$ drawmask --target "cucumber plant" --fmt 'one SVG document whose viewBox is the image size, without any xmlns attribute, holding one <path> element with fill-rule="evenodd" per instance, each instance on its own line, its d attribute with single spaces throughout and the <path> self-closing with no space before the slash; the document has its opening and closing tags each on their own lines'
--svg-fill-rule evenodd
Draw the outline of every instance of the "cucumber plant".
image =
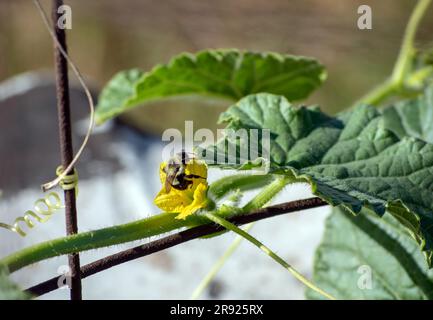
<svg viewBox="0 0 433 320">
<path fill-rule="evenodd" d="M 419 51 L 413 45 L 418 25 L 431 0 L 420 0 L 416 5 L 406 29 L 399 57 L 389 78 L 346 109 L 336 115 L 327 115 L 317 106 L 296 105 L 306 98 L 326 80 L 326 69 L 316 59 L 277 53 L 260 53 L 235 50 L 206 50 L 194 54 L 183 53 L 147 72 L 137 69 L 121 71 L 108 82 L 101 93 L 96 112 L 96 123 L 100 124 L 151 101 L 177 98 L 183 96 L 204 99 L 223 99 L 229 107 L 220 115 L 219 122 L 229 130 L 269 130 L 268 172 L 259 176 L 252 174 L 266 146 L 258 145 L 258 157 L 242 157 L 238 151 L 234 163 L 207 163 L 218 170 L 233 169 L 240 172 L 215 181 L 186 182 L 192 186 L 189 194 L 175 188 L 162 188 L 156 202 L 165 212 L 138 221 L 43 242 L 16 252 L 0 260 L 2 268 L 1 289 L 9 297 L 28 297 L 28 293 L 21 293 L 3 274 L 16 271 L 29 265 L 55 256 L 99 248 L 146 238 L 177 230 L 196 230 L 212 222 L 221 226 L 206 235 L 219 236 L 224 229 L 236 232 L 259 247 L 306 285 L 308 298 L 366 299 L 433 299 L 433 196 L 433 56 L 431 51 Z M 309 281 L 264 245 L 233 223 L 255 211 L 255 218 L 272 198 L 283 191 L 285 186 L 294 183 L 308 183 L 317 200 L 334 208 L 327 221 L 324 237 L 315 255 L 313 280 Z M 198 158 L 207 152 L 218 155 L 227 153 L 229 145 L 239 151 L 240 141 L 227 134 L 214 144 L 197 150 Z M 202 158 L 184 164 L 183 176 L 207 178 Z M 227 198 L 235 198 L 244 190 L 256 190 L 256 196 L 241 208 L 236 200 L 227 202 Z M 359 281 L 363 266 L 370 270 L 374 285 L 364 290 Z M 160 168 L 162 183 L 168 174 L 163 163 Z"/>
</svg>

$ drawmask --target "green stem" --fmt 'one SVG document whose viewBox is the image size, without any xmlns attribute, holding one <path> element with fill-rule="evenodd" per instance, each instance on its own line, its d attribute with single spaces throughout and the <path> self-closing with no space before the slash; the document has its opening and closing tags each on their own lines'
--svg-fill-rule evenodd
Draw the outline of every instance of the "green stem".
<svg viewBox="0 0 433 320">
<path fill-rule="evenodd" d="M 404 86 L 404 82 L 411 72 L 411 65 L 415 54 L 414 41 L 417 29 L 421 20 L 427 9 L 431 1 L 432 0 L 419 0 L 414 9 L 405 30 L 401 48 L 396 63 L 395 63 L 391 77 L 368 93 L 356 102 L 355 102 L 353 106 L 361 104 L 367 104 L 375 106 L 379 105 L 392 95 L 396 94 L 402 90 Z"/>
<path fill-rule="evenodd" d="M 26 248 L 16 252 L 0 260 L 0 265 L 5 265 L 11 273 L 31 264 L 50 258 L 57 256 L 115 245 L 157 235 L 187 226 L 190 221 L 179 220 L 175 218 L 178 213 L 163 213 L 148 218 L 125 224 L 77 234 L 43 242 Z"/>
<path fill-rule="evenodd" d="M 242 208 L 242 212 L 248 212 L 260 208 L 264 206 L 284 188 L 287 184 L 296 182 L 297 180 L 291 177 L 283 177 L 279 176 L 275 181 L 265 188 L 259 193 Z M 192 294 L 191 299 L 197 299 L 214 278 L 219 271 L 225 263 L 238 247 L 243 239 L 244 237 L 238 236 L 232 243 L 220 259 L 213 265 L 211 269 Z M 249 231 L 253 225 L 251 222 L 244 230 Z"/>
<path fill-rule="evenodd" d="M 273 176 L 269 175 L 240 174 L 234 174 L 236 175 L 227 176 L 220 179 L 212 183 L 209 188 L 209 193 L 217 200 L 223 198 L 228 192 L 239 189 L 239 190 L 244 191 L 253 189 L 260 188 L 270 183 L 274 178 Z"/>
<path fill-rule="evenodd" d="M 196 288 L 191 296 L 190 300 L 196 300 L 201 296 L 203 292 L 208 286 L 222 268 L 226 262 L 233 254 L 237 249 L 241 243 L 244 238 L 242 236 L 238 235 L 221 257 L 219 258 L 199 284 Z M 254 223 L 250 223 L 243 229 L 247 232 L 253 227 Z"/>
<path fill-rule="evenodd" d="M 391 78 L 391 82 L 401 86 L 403 83 L 405 76 L 409 72 L 415 51 L 414 44 L 415 37 L 419 24 L 429 5 L 432 0 L 419 0 L 412 13 L 406 28 L 402 44 L 399 55 L 392 74 Z"/>
<path fill-rule="evenodd" d="M 291 177 L 287 176 L 278 176 L 273 182 L 266 187 L 249 202 L 242 208 L 242 212 L 248 212 L 262 207 L 265 205 L 283 189 L 287 184 L 296 182 L 297 180 Z"/>
<path fill-rule="evenodd" d="M 288 183 L 292 183 L 296 181 L 294 178 L 285 176 L 269 176 L 274 180 L 264 188 L 240 210 L 234 210 L 230 207 L 226 208 L 222 207 L 217 211 L 217 214 L 224 217 L 232 217 L 232 216 L 245 213 L 261 208 L 265 205 L 283 189 Z M 221 235 L 224 231 L 204 237 L 206 238 L 210 238 Z M 203 223 L 203 220 L 200 220 L 200 223 Z M 200 217 L 203 218 L 202 214 Z M 208 219 L 204 219 L 205 221 Z"/>
<path fill-rule="evenodd" d="M 125 224 L 77 234 L 43 242 L 18 251 L 0 260 L 0 265 L 5 265 L 11 273 L 31 264 L 57 256 L 100 248 L 133 241 L 158 235 L 184 227 L 203 224 L 205 220 L 196 215 L 192 216 L 186 220 L 181 220 L 175 219 L 178 213 L 163 213 L 148 218 Z M 260 194 L 265 193 L 269 199 L 284 187 L 283 183 L 284 179 L 279 178 L 262 191 Z M 231 212 L 221 213 L 223 216 L 232 214 Z M 254 181 L 246 179 L 244 183 Z M 251 210 L 256 208 L 250 206 Z M 238 182 L 236 185 L 241 186 Z"/>
<path fill-rule="evenodd" d="M 293 276 L 305 285 L 311 289 L 329 299 L 334 300 L 336 299 L 333 296 L 327 293 L 312 283 L 307 279 L 300 273 L 284 260 L 271 250 L 258 240 L 252 236 L 248 233 L 223 218 L 212 213 L 206 213 L 205 216 L 210 220 L 222 226 L 227 229 L 236 233 L 252 243 L 253 244 L 290 272 Z"/>
<path fill-rule="evenodd" d="M 353 107 L 362 104 L 368 104 L 366 105 L 376 106 L 383 102 L 398 91 L 398 88 L 395 83 L 391 82 L 389 79 L 384 82 L 369 92 L 364 96 L 353 104 Z"/>
</svg>

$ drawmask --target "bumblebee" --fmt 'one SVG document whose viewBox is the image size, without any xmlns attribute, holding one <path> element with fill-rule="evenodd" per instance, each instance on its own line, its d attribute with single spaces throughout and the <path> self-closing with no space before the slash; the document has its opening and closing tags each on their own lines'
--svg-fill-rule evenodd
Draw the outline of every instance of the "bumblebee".
<svg viewBox="0 0 433 320">
<path fill-rule="evenodd" d="M 163 169 L 166 175 L 165 183 L 164 184 L 166 192 L 168 192 L 173 188 L 179 190 L 185 190 L 193 184 L 193 179 L 205 179 L 207 178 L 198 175 L 192 174 L 186 174 L 186 167 L 194 158 L 189 157 L 188 153 L 183 150 L 170 159 L 168 161 L 166 165 Z"/>
</svg>

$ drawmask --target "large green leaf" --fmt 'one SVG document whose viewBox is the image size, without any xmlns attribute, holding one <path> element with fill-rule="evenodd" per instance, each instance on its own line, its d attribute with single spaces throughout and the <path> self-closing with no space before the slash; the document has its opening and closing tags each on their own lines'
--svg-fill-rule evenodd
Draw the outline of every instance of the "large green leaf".
<svg viewBox="0 0 433 320">
<path fill-rule="evenodd" d="M 362 214 L 355 217 L 341 210 L 335 209 L 327 220 L 323 240 L 315 254 L 313 282 L 339 299 L 433 299 L 433 270 L 429 270 L 423 257 L 418 249 L 415 241 L 407 235 L 400 224 L 391 216 L 387 214 L 381 219 L 369 214 Z M 318 299 L 323 298 L 311 290 L 307 290 L 307 298 Z"/>
<path fill-rule="evenodd" d="M 270 156 L 271 170 L 290 175 L 299 180 L 310 183 L 313 193 L 334 206 L 341 206 L 356 214 L 365 208 L 381 216 L 387 211 L 391 212 L 401 223 L 405 225 L 426 253 L 427 261 L 431 263 L 433 244 L 433 145 L 417 139 L 405 137 L 400 139 L 391 131 L 383 128 L 383 118 L 380 112 L 372 107 L 362 105 L 351 112 L 335 118 L 327 117 L 317 108 L 294 108 L 284 97 L 268 94 L 257 94 L 244 98 L 221 115 L 221 119 L 230 129 L 253 128 L 271 130 Z M 226 151 L 226 137 L 215 146 L 217 154 Z M 239 167 L 240 163 L 221 165 L 224 166 Z"/>
<path fill-rule="evenodd" d="M 384 112 L 384 123 L 386 128 L 392 130 L 395 134 L 401 138 L 405 136 L 411 136 L 428 142 L 433 144 L 433 86 L 429 86 L 424 92 L 415 99 L 401 101 L 392 106 L 388 107 Z"/>
<path fill-rule="evenodd" d="M 6 268 L 0 265 L 0 300 L 19 300 L 30 299 L 30 295 L 24 292 L 14 283 L 9 279 L 9 276 L 7 271 Z"/>
<path fill-rule="evenodd" d="M 336 208 L 328 219 L 323 240 L 316 252 L 314 271 L 314 279 L 320 286 L 333 293 L 340 299 L 433 299 L 433 271 L 427 271 L 427 266 L 414 241 L 405 234 L 401 225 L 387 213 L 382 220 L 369 215 L 363 215 L 354 217 Z M 432 143 L 433 139 L 433 87 L 430 86 L 415 99 L 409 99 L 398 102 L 384 110 L 383 115 L 384 126 L 395 133 L 399 138 L 408 137 L 414 137 Z M 361 279 L 360 271 L 367 266 L 372 272 L 373 285 L 371 289 L 359 287 L 358 283 Z M 311 298 L 322 298 L 308 289 L 307 296 Z"/>
<path fill-rule="evenodd" d="M 116 74 L 108 83 L 102 91 L 98 100 L 98 103 L 96 111 L 96 122 L 100 123 L 113 117 L 122 111 L 122 107 L 126 107 L 126 101 L 134 95 L 135 85 L 142 76 L 143 72 L 137 69 L 130 69 L 132 70 L 123 71 Z"/>
<path fill-rule="evenodd" d="M 272 53 L 264 53 L 242 52 L 235 50 L 210 50 L 192 54 L 184 53 L 172 59 L 168 64 L 158 65 L 149 72 L 145 73 L 135 69 L 118 73 L 107 85 L 102 91 L 96 111 L 96 123 L 101 123 L 120 114 L 125 111 L 150 101 L 182 95 L 192 95 L 209 96 L 236 101 L 250 93 L 265 92 L 283 95 L 292 101 L 307 97 L 326 77 L 326 73 L 323 67 L 315 59 Z"/>
</svg>

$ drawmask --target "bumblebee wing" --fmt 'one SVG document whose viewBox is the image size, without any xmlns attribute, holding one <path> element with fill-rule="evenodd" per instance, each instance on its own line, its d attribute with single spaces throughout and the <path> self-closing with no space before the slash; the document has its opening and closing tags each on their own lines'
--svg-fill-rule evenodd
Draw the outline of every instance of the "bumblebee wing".
<svg viewBox="0 0 433 320">
<path fill-rule="evenodd" d="M 176 168 L 170 168 L 170 171 L 169 169 L 167 175 L 166 173 L 165 186 L 166 192 L 168 192 L 170 191 L 172 186 L 176 179 L 178 169 Z"/>
<path fill-rule="evenodd" d="M 167 193 L 171 190 L 171 185 L 169 180 L 167 179 L 166 179 L 164 184 L 165 190 Z"/>
</svg>

